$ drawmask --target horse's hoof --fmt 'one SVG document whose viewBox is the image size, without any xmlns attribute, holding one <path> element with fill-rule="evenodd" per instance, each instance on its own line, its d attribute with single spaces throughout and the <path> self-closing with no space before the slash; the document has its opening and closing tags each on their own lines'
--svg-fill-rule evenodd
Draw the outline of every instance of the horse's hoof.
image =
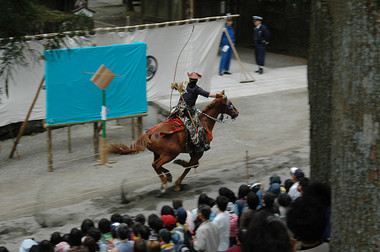
<svg viewBox="0 0 380 252">
<path fill-rule="evenodd" d="M 173 161 L 173 163 L 178 165 L 182 165 L 182 160 L 181 159 L 177 159 Z"/>
<path fill-rule="evenodd" d="M 175 185 L 173 188 L 173 190 L 177 192 L 181 191 L 181 186 L 179 185 Z"/>
<path fill-rule="evenodd" d="M 161 195 L 162 194 L 166 192 L 167 185 L 166 184 L 162 184 L 160 188 Z"/>
</svg>

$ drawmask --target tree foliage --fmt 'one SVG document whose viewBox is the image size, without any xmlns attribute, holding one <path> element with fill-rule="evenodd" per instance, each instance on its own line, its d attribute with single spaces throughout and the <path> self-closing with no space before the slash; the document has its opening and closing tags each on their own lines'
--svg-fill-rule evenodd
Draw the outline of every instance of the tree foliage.
<svg viewBox="0 0 380 252">
<path fill-rule="evenodd" d="M 65 47 L 63 31 L 91 30 L 93 27 L 93 19 L 82 15 L 75 15 L 71 13 L 65 13 L 58 11 L 49 9 L 43 6 L 37 4 L 37 0 L 0 0 L 0 81 L 5 81 L 5 93 L 7 93 L 8 85 L 13 70 L 16 65 L 21 66 L 27 66 L 26 58 L 30 53 L 36 59 L 40 56 L 28 46 L 27 40 L 24 36 L 49 33 L 58 33 L 60 35 L 45 39 L 40 41 L 46 49 L 55 49 Z M 83 31 L 81 35 L 86 34 Z"/>
</svg>

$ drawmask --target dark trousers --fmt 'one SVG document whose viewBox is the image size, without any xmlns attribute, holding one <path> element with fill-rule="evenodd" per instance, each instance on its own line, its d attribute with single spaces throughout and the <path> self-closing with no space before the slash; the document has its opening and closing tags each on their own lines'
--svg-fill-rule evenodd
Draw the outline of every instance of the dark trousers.
<svg viewBox="0 0 380 252">
<path fill-rule="evenodd" d="M 229 71 L 230 67 L 230 64 L 232 56 L 232 49 L 230 46 L 226 53 L 222 51 L 221 52 L 221 60 L 219 70 L 219 72 L 225 71 Z M 223 46 L 222 47 L 223 49 Z"/>
<path fill-rule="evenodd" d="M 256 62 L 258 66 L 264 66 L 265 59 L 266 47 L 265 45 L 261 44 L 256 44 L 255 47 L 255 54 Z"/>
</svg>

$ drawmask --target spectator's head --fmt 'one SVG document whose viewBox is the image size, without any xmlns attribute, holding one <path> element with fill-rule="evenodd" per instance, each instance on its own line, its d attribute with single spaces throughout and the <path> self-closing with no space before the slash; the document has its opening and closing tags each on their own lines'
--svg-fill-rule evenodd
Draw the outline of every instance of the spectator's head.
<svg viewBox="0 0 380 252">
<path fill-rule="evenodd" d="M 151 229 L 152 227 L 153 220 L 154 221 L 158 219 L 160 219 L 160 217 L 155 214 L 150 214 L 148 217 L 148 224 Z"/>
<path fill-rule="evenodd" d="M 198 211 L 198 215 L 199 217 L 202 221 L 203 222 L 207 220 L 209 220 L 209 219 L 211 212 L 211 208 L 207 205 L 202 205 Z"/>
<path fill-rule="evenodd" d="M 130 235 L 130 230 L 126 224 L 124 223 L 123 223 L 119 225 L 116 230 L 118 236 L 120 240 L 124 240 L 129 239 Z"/>
<path fill-rule="evenodd" d="M 21 252 L 29 252 L 32 246 L 37 245 L 38 245 L 38 243 L 32 239 L 25 239 L 21 244 L 19 250 Z"/>
<path fill-rule="evenodd" d="M 70 234 L 68 233 L 64 234 L 62 237 L 62 241 L 69 243 L 70 239 Z"/>
<path fill-rule="evenodd" d="M 141 237 L 141 230 L 143 226 L 140 222 L 135 222 L 132 227 L 133 234 L 136 236 Z"/>
<path fill-rule="evenodd" d="M 62 241 L 62 238 L 59 232 L 55 232 L 51 234 L 50 242 L 55 246 L 56 245 Z"/>
<path fill-rule="evenodd" d="M 88 231 L 87 235 L 91 237 L 97 242 L 99 241 L 101 237 L 101 233 L 99 229 L 95 227 L 91 227 Z"/>
<path fill-rule="evenodd" d="M 95 252 L 99 251 L 99 247 L 96 241 L 92 237 L 88 236 L 87 236 L 84 241 L 83 244 L 84 247 L 88 249 L 86 250 L 89 252 Z"/>
<path fill-rule="evenodd" d="M 308 185 L 310 180 L 308 180 L 310 179 L 305 177 L 303 178 L 299 181 L 299 183 L 297 189 L 302 195 L 304 191 Z"/>
<path fill-rule="evenodd" d="M 136 214 L 135 221 L 141 223 L 143 226 L 145 223 L 146 219 L 144 215 L 142 214 L 138 214 L 137 216 Z"/>
<path fill-rule="evenodd" d="M 183 225 L 184 224 L 185 224 L 187 216 L 187 214 L 186 210 L 185 210 L 181 207 L 180 206 L 177 210 L 177 222 Z"/>
<path fill-rule="evenodd" d="M 176 225 L 176 218 L 174 216 L 170 215 L 163 215 L 162 214 L 161 219 L 164 223 L 165 227 L 170 230 L 172 230 Z"/>
<path fill-rule="evenodd" d="M 269 187 L 268 192 L 270 192 L 277 198 L 278 196 L 281 192 L 281 185 L 278 183 L 273 183 L 270 185 L 270 189 Z"/>
<path fill-rule="evenodd" d="M 40 250 L 40 249 L 39 245 L 34 245 L 30 248 L 29 252 L 39 252 Z"/>
<path fill-rule="evenodd" d="M 73 228 L 72 230 L 71 228 L 69 242 L 70 246 L 80 246 L 81 244 L 81 240 L 83 236 L 83 232 L 77 228 Z"/>
<path fill-rule="evenodd" d="M 112 213 L 111 219 L 111 223 L 116 223 L 114 222 L 122 223 L 123 219 L 123 217 L 118 213 L 114 213 L 113 215 Z"/>
<path fill-rule="evenodd" d="M 247 196 L 247 203 L 249 208 L 253 210 L 256 210 L 257 206 L 260 204 L 259 199 L 256 193 L 252 192 L 249 192 Z"/>
<path fill-rule="evenodd" d="M 104 234 L 110 232 L 110 229 L 111 223 L 108 219 L 104 218 L 103 218 L 99 221 L 98 226 L 99 230 Z"/>
<path fill-rule="evenodd" d="M 154 230 L 157 234 L 159 230 L 163 228 L 164 228 L 164 222 L 159 218 L 157 219 L 153 219 L 150 224 L 149 224 L 153 231 Z"/>
<path fill-rule="evenodd" d="M 243 250 L 241 251 L 248 252 L 260 251 L 271 252 L 292 252 L 292 245 L 287 231 L 285 227 L 282 223 L 275 219 L 269 220 L 266 218 L 261 218 L 259 212 L 254 215 L 247 233 L 247 237 L 250 237 L 243 244 Z"/>
<path fill-rule="evenodd" d="M 174 214 L 175 216 L 174 211 L 172 207 L 168 205 L 164 205 L 161 209 L 161 216 L 164 215 L 170 215 L 174 216 Z"/>
<path fill-rule="evenodd" d="M 239 199 L 243 199 L 247 196 L 250 191 L 250 189 L 248 185 L 244 184 L 242 184 L 239 188 L 238 193 L 238 197 Z"/>
<path fill-rule="evenodd" d="M 296 167 L 292 167 L 290 170 L 290 174 L 292 177 L 292 179 L 294 183 L 300 181 L 303 177 L 304 179 L 304 174 L 302 170 Z"/>
<path fill-rule="evenodd" d="M 70 250 L 70 246 L 67 242 L 63 241 L 59 243 L 58 243 L 55 248 L 57 252 L 68 252 Z"/>
<path fill-rule="evenodd" d="M 201 205 L 210 205 L 210 198 L 206 195 L 208 194 L 203 193 L 199 195 L 198 202 L 198 208 Z"/>
<path fill-rule="evenodd" d="M 247 230 L 246 228 L 242 228 L 238 230 L 236 238 L 238 246 L 239 245 L 241 245 L 245 243 L 247 239 Z"/>
<path fill-rule="evenodd" d="M 145 251 L 150 252 L 161 252 L 161 248 L 160 243 L 158 240 L 149 240 L 147 244 L 147 250 Z"/>
<path fill-rule="evenodd" d="M 278 196 L 278 204 L 283 207 L 287 207 L 290 206 L 291 202 L 292 202 L 291 198 L 288 193 L 283 193 Z"/>
<path fill-rule="evenodd" d="M 87 236 L 88 229 L 92 227 L 95 227 L 94 222 L 90 219 L 87 219 L 83 220 L 83 221 L 81 225 L 81 230 L 85 236 L 86 234 Z"/>
<path fill-rule="evenodd" d="M 160 230 L 159 233 L 159 234 L 161 238 L 164 243 L 170 243 L 170 242 L 172 238 L 171 234 L 169 230 L 165 228 L 164 228 Z"/>
<path fill-rule="evenodd" d="M 275 174 L 274 174 L 270 177 L 269 182 L 270 180 L 270 184 L 276 183 L 281 184 L 281 180 L 279 176 Z"/>
<path fill-rule="evenodd" d="M 119 222 L 115 222 L 111 224 L 110 231 L 112 235 L 113 238 L 117 238 L 117 234 L 116 231 L 117 227 L 121 224 Z"/>
<path fill-rule="evenodd" d="M 146 252 L 147 250 L 147 245 L 146 241 L 142 239 L 139 239 L 135 241 L 133 251 L 136 252 Z"/>
<path fill-rule="evenodd" d="M 172 204 L 173 204 L 173 208 L 175 209 L 179 209 L 178 208 L 183 206 L 183 201 L 180 199 L 173 199 Z"/>
<path fill-rule="evenodd" d="M 150 235 L 150 228 L 147 226 L 143 225 L 140 230 L 140 237 L 144 240 L 148 240 Z"/>
<path fill-rule="evenodd" d="M 268 192 L 267 191 L 263 197 L 263 200 L 266 207 L 272 207 L 274 205 L 275 197 L 272 193 Z"/>
<path fill-rule="evenodd" d="M 310 183 L 304 190 L 303 196 L 310 196 L 318 199 L 318 200 L 323 206 L 328 207 L 331 205 L 331 187 L 328 185 L 324 183 L 318 182 L 312 182 L 314 183 Z"/>
<path fill-rule="evenodd" d="M 302 196 L 298 198 L 292 203 L 291 207 L 287 213 L 287 224 L 290 230 L 294 233 L 294 237 L 306 243 L 312 243 L 318 241 L 320 241 L 325 232 L 328 221 L 325 209 L 315 198 Z"/>
<path fill-rule="evenodd" d="M 0 252 L 9 252 L 7 248 L 3 246 L 0 246 Z"/>
<path fill-rule="evenodd" d="M 227 197 L 223 196 L 218 196 L 216 199 L 216 204 L 219 210 L 222 212 L 226 211 L 227 206 L 229 201 Z"/>
<path fill-rule="evenodd" d="M 235 194 L 234 194 L 232 190 L 231 190 L 226 187 L 223 187 L 219 188 L 219 194 L 220 196 L 224 196 L 228 198 L 230 203 L 231 201 L 233 204 L 236 200 Z"/>
<path fill-rule="evenodd" d="M 256 193 L 261 189 L 262 185 L 261 183 L 255 183 L 249 186 L 250 190 L 251 191 L 255 193 Z"/>
<path fill-rule="evenodd" d="M 54 246 L 51 242 L 47 240 L 44 240 L 40 242 L 38 246 L 38 251 L 41 252 L 54 252 Z"/>
<path fill-rule="evenodd" d="M 288 179 L 286 180 L 285 181 L 284 186 L 286 190 L 287 194 L 289 191 L 289 190 L 294 183 L 292 179 Z"/>
<path fill-rule="evenodd" d="M 122 218 L 122 223 L 124 223 L 128 225 L 130 227 L 131 227 L 133 223 L 133 219 L 127 214 L 125 215 L 123 215 Z"/>
</svg>

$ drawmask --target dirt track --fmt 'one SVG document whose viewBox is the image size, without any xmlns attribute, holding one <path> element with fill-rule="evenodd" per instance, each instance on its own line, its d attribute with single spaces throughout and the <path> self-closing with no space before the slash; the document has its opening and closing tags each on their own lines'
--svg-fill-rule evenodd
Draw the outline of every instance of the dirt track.
<svg viewBox="0 0 380 252">
<path fill-rule="evenodd" d="M 0 215 L 0 244 L 4 244 L 9 248 L 17 248 L 24 238 L 34 236 L 37 240 L 49 238 L 53 231 L 68 232 L 75 225 L 79 225 L 83 219 L 89 217 L 97 220 L 101 217 L 108 217 L 114 212 L 134 214 L 141 212 L 149 214 L 164 205 L 170 203 L 172 198 L 183 198 L 186 207 L 190 209 L 195 207 L 196 196 L 203 191 L 215 196 L 220 186 L 227 186 L 236 192 L 239 185 L 246 180 L 245 170 L 246 164 L 245 155 L 248 150 L 250 182 L 261 182 L 268 183 L 268 177 L 274 173 L 279 174 L 284 180 L 288 178 L 288 167 L 297 166 L 308 171 L 308 133 L 309 126 L 307 92 L 303 89 L 232 99 L 240 114 L 235 124 L 215 124 L 214 137 L 210 151 L 206 152 L 196 173 L 192 172 L 185 178 L 182 192 L 177 193 L 170 191 L 158 199 L 159 180 L 150 165 L 154 156 L 149 151 L 133 156 L 110 156 L 110 160 L 118 161 L 112 168 L 93 166 L 92 126 L 88 125 L 72 127 L 73 153 L 68 154 L 66 147 L 66 128 L 53 130 L 54 157 L 55 169 L 52 173 L 47 172 L 46 135 L 42 134 L 23 138 L 18 149 L 20 157 L 10 160 L 6 158 L 8 154 L 4 150 L 10 149 L 11 140 L 2 142 L 3 150 L 1 154 Z M 111 126 L 108 130 L 109 142 L 122 141 L 129 144 L 132 140 L 128 121 L 122 121 L 120 126 Z M 144 129 L 149 128 L 162 119 L 151 106 L 149 118 L 144 118 Z M 169 164 L 165 167 L 172 171 L 174 178 L 178 177 L 183 169 L 173 164 Z M 121 194 L 133 201 L 129 205 L 121 204 Z M 180 158 L 189 159 L 184 154 Z M 13 230 L 14 225 L 19 228 Z M 48 227 L 41 230 L 41 226 Z"/>
</svg>

